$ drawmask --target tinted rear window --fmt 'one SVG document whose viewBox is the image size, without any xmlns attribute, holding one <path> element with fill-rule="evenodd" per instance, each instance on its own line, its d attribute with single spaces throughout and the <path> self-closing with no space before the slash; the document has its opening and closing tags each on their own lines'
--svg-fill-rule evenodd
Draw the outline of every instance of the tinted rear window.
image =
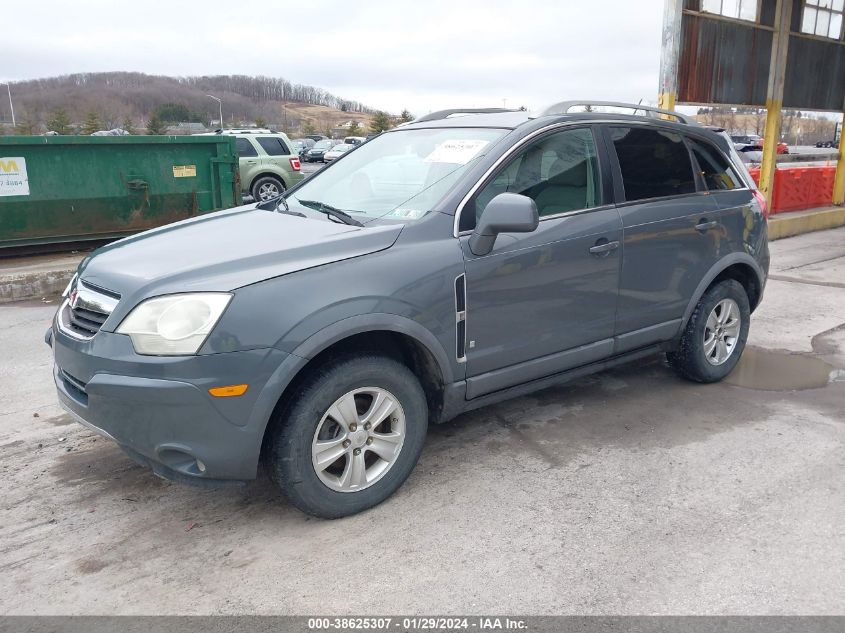
<svg viewBox="0 0 845 633">
<path fill-rule="evenodd" d="M 688 138 L 689 144 L 697 162 L 702 177 L 708 190 L 712 191 L 719 190 L 732 190 L 743 186 L 736 173 L 723 153 L 708 143 Z"/>
<path fill-rule="evenodd" d="M 290 154 L 289 150 L 283 141 L 277 137 L 255 137 L 259 144 L 267 154 L 273 156 Z"/>
<path fill-rule="evenodd" d="M 626 199 L 628 201 L 688 194 L 696 191 L 692 165 L 688 151 L 680 135 L 667 131 L 636 127 L 612 127 L 611 134 L 621 170 Z"/>
</svg>

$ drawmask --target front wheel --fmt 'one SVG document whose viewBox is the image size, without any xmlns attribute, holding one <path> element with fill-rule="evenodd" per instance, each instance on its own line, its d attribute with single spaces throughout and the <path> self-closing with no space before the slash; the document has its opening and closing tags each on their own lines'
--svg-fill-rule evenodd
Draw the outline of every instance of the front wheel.
<svg viewBox="0 0 845 633">
<path fill-rule="evenodd" d="M 748 335 L 750 323 L 750 304 L 744 287 L 736 281 L 729 279 L 714 285 L 705 292 L 696 307 L 685 328 L 677 349 L 666 354 L 668 362 L 677 373 L 688 380 L 705 383 L 717 382 L 732 372 L 743 352 Z"/>
<path fill-rule="evenodd" d="M 337 361 L 315 371 L 297 391 L 297 397 L 275 423 L 269 446 L 269 468 L 271 475 L 292 503 L 304 512 L 324 518 L 337 518 L 357 513 L 380 503 L 394 493 L 410 474 L 420 455 L 426 434 L 428 415 L 425 395 L 415 375 L 404 365 L 392 359 L 373 355 L 360 355 Z"/>
</svg>

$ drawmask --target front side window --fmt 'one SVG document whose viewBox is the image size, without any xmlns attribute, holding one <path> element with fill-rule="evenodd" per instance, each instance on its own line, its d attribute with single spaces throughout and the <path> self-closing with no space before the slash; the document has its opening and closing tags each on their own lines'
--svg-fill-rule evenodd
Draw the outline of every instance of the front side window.
<svg viewBox="0 0 845 633">
<path fill-rule="evenodd" d="M 244 138 L 236 138 L 236 150 L 239 157 L 253 157 L 257 156 L 257 151 L 249 141 L 248 139 Z"/>
<path fill-rule="evenodd" d="M 757 21 L 757 16 L 758 0 L 702 0 L 701 7 L 701 11 L 736 19 L 751 21 Z"/>
<path fill-rule="evenodd" d="M 273 156 L 286 155 L 291 153 L 282 141 L 282 140 L 276 137 L 257 137 L 256 139 L 260 145 L 268 155 Z"/>
<path fill-rule="evenodd" d="M 312 176 L 289 197 L 287 201 L 297 204 L 301 200 L 306 202 L 302 206 L 314 206 L 315 201 L 346 211 L 362 224 L 378 219 L 401 221 L 416 220 L 432 210 L 435 206 L 472 165 L 476 163 L 507 130 L 487 128 L 437 128 L 400 130 L 385 133 L 359 147 L 343 160 Z"/>
<path fill-rule="evenodd" d="M 462 212 L 460 230 L 472 230 L 486 205 L 497 195 L 508 192 L 524 195 L 533 199 L 537 205 L 540 217 L 595 207 L 599 204 L 599 173 L 594 138 L 590 129 L 578 128 L 549 135 L 531 144 L 513 158 L 508 163 L 474 198 Z"/>
<path fill-rule="evenodd" d="M 801 26 L 801 32 L 836 39 L 842 39 L 843 9 L 845 9 L 845 0 L 805 0 L 803 7 Z"/>
<path fill-rule="evenodd" d="M 691 150 L 697 162 L 703 181 L 709 191 L 738 189 L 743 186 L 736 173 L 725 156 L 712 145 L 693 139 L 688 138 Z"/>
<path fill-rule="evenodd" d="M 626 200 L 630 201 L 695 193 L 696 189 L 692 166 L 689 153 L 680 135 L 672 132 L 641 127 L 611 127 L 610 132 L 620 167 Z"/>
</svg>

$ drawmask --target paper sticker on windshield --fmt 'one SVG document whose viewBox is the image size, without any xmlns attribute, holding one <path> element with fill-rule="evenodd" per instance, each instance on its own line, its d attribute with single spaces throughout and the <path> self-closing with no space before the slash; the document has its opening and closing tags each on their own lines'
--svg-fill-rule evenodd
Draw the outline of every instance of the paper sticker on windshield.
<svg viewBox="0 0 845 633">
<path fill-rule="evenodd" d="M 421 217 L 425 214 L 425 211 L 416 209 L 402 208 L 397 208 L 387 214 L 387 217 L 395 217 L 409 219 L 417 219 Z"/>
<path fill-rule="evenodd" d="M 435 148 L 424 160 L 424 162 L 433 163 L 447 163 L 463 165 L 467 163 L 479 153 L 490 142 L 482 140 L 446 140 L 435 147 Z"/>
</svg>

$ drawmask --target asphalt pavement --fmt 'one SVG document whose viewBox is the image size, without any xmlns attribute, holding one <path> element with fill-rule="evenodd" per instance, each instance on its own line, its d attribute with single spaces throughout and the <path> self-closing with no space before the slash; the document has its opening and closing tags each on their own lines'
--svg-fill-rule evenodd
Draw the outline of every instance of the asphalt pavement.
<svg viewBox="0 0 845 633">
<path fill-rule="evenodd" d="M 720 385 L 695 385 L 676 378 L 659 356 L 552 389 L 466 414 L 446 425 L 432 428 L 416 472 L 392 499 L 363 514 L 334 522 L 308 518 L 289 505 L 265 477 L 239 489 L 203 490 L 162 481 L 127 458 L 117 447 L 70 420 L 57 406 L 51 379 L 51 354 L 42 337 L 56 306 L 53 300 L 0 305 L 0 447 L 3 465 L 0 480 L 0 614 L 420 614 L 843 614 L 845 602 L 845 264 L 845 227 L 773 242 L 773 270 L 762 305 L 752 319 L 750 346 L 738 370 Z"/>
</svg>

